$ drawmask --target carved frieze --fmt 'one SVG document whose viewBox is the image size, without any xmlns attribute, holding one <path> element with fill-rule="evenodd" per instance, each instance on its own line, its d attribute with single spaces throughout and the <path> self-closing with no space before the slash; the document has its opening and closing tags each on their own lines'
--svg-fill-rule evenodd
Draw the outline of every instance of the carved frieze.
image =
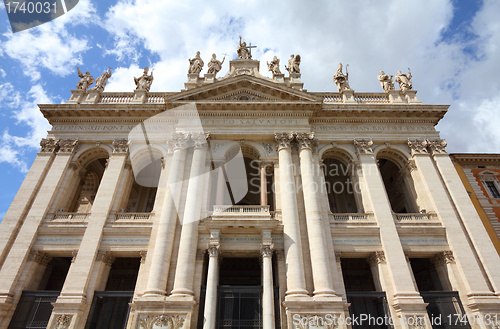
<svg viewBox="0 0 500 329">
<path fill-rule="evenodd" d="M 55 321 L 54 329 L 64 329 L 69 328 L 73 315 L 69 315 L 66 314 L 62 315 L 58 315 Z"/>
<path fill-rule="evenodd" d="M 373 143 L 372 139 L 354 139 L 354 144 L 356 151 L 356 153 L 357 155 L 362 154 L 373 154 L 373 148 L 372 150 L 373 144 Z"/>
<path fill-rule="evenodd" d="M 140 329 L 153 329 L 154 327 L 158 328 L 162 328 L 177 329 L 183 328 L 186 316 L 187 315 L 172 315 L 163 314 L 159 315 L 152 315 L 142 316 L 140 319 Z"/>
</svg>

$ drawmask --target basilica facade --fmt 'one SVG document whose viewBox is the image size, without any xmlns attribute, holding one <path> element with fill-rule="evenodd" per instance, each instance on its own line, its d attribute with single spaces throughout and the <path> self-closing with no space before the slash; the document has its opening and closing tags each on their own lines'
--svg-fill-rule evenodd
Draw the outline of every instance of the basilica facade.
<svg viewBox="0 0 500 329">
<path fill-rule="evenodd" d="M 95 80 L 87 73 L 80 73 L 81 80 L 66 104 L 40 104 L 41 111 L 52 126 L 28 174 L 0 226 L 0 328 L 131 328 L 135 329 L 180 328 L 496 328 L 500 323 L 500 259 L 446 151 L 446 143 L 435 128 L 449 106 L 421 104 L 412 87 L 410 74 L 396 74 L 397 90 L 390 76 L 381 71 L 378 77 L 383 89 L 379 92 L 354 92 L 341 65 L 333 76 L 339 92 L 323 93 L 305 91 L 301 79 L 299 55 L 292 55 L 283 75 L 277 57 L 268 66 L 273 78 L 260 75 L 260 62 L 251 58 L 251 48 L 240 41 L 237 59 L 231 60 L 228 74 L 217 78 L 223 64 L 213 55 L 202 78 L 204 63 L 199 53 L 190 61 L 185 89 L 178 92 L 149 92 L 153 77 L 146 67 L 133 92 L 112 93 L 103 91 L 111 70 Z"/>
</svg>

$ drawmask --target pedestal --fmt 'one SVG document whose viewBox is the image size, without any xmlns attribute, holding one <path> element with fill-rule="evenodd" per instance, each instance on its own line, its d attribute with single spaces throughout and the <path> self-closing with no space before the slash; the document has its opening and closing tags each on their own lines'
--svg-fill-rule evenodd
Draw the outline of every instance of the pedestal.
<svg viewBox="0 0 500 329">
<path fill-rule="evenodd" d="M 388 93 L 390 103 L 395 104 L 401 103 L 405 103 L 405 102 L 401 96 L 401 92 L 398 90 L 390 90 Z"/>
<path fill-rule="evenodd" d="M 143 89 L 137 89 L 135 90 L 134 91 L 134 95 L 133 99 L 131 103 L 140 104 L 147 102 L 147 90 Z"/>
<path fill-rule="evenodd" d="M 351 90 L 342 90 L 341 93 L 343 100 L 344 103 L 349 104 L 356 104 L 357 102 L 355 101 L 354 94 L 354 90 L 350 89 Z"/>
<path fill-rule="evenodd" d="M 214 83 L 216 80 L 215 76 L 217 75 L 214 73 L 208 73 L 204 75 L 204 79 L 203 83 L 205 84 Z"/>
<path fill-rule="evenodd" d="M 82 102 L 83 98 L 87 95 L 86 91 L 80 90 L 82 89 L 79 89 L 75 90 L 71 90 L 72 95 L 71 96 L 69 100 L 65 103 L 74 104 L 78 104 Z"/>
<path fill-rule="evenodd" d="M 301 74 L 299 73 L 291 73 L 289 77 L 289 87 L 302 90 L 303 88 L 303 84 L 301 81 Z"/>
<path fill-rule="evenodd" d="M 417 91 L 413 90 L 407 90 L 402 93 L 405 95 L 405 96 L 408 103 L 413 104 L 421 104 L 423 103 L 419 101 L 416 95 L 417 93 Z"/>
<path fill-rule="evenodd" d="M 101 91 L 94 89 L 92 89 L 88 91 L 88 95 L 86 99 L 85 99 L 83 103 L 85 103 L 96 104 L 100 102 L 102 93 Z"/>
<path fill-rule="evenodd" d="M 284 74 L 280 73 L 278 74 L 273 74 L 273 80 L 277 83 L 285 84 L 283 83 L 285 83 Z"/>
</svg>

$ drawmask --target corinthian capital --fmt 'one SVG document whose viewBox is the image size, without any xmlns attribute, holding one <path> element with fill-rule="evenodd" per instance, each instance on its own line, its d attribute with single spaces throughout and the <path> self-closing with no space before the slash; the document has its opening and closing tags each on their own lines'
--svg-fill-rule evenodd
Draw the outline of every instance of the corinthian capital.
<svg viewBox="0 0 500 329">
<path fill-rule="evenodd" d="M 354 139 L 354 144 L 356 151 L 357 154 L 373 154 L 373 150 L 372 149 L 373 143 L 372 139 L 367 140 L 365 139 Z"/>
<path fill-rule="evenodd" d="M 188 145 L 189 137 L 189 133 L 185 132 L 173 132 L 169 140 L 169 148 L 172 148 L 173 150 L 186 148 Z"/>
<path fill-rule="evenodd" d="M 40 148 L 40 153 L 47 153 L 49 154 L 54 153 L 58 145 L 58 141 L 54 139 L 51 138 L 47 139 L 43 138 L 40 142 L 41 150 Z"/>
<path fill-rule="evenodd" d="M 190 134 L 191 136 L 191 138 L 194 143 L 194 147 L 197 148 L 206 148 L 207 146 L 207 141 L 210 137 L 210 133 L 196 132 L 194 132 Z"/>
<path fill-rule="evenodd" d="M 434 140 L 427 140 L 428 145 L 432 153 L 432 155 L 441 154 L 447 154 L 445 147 L 447 146 L 447 142 L 443 139 L 436 139 Z"/>
<path fill-rule="evenodd" d="M 76 140 L 70 139 L 62 139 L 58 141 L 59 148 L 58 153 L 67 153 L 71 154 L 75 151 L 77 146 L 79 142 L 77 138 Z"/>
<path fill-rule="evenodd" d="M 126 153 L 128 152 L 128 148 L 129 142 L 127 139 L 117 139 L 112 142 L 113 149 L 113 153 Z"/>
<path fill-rule="evenodd" d="M 294 137 L 294 134 L 292 133 L 275 133 L 275 138 L 278 144 L 278 151 L 280 151 L 282 149 L 291 148 L 291 143 Z"/>
<path fill-rule="evenodd" d="M 309 149 L 313 152 L 317 145 L 317 141 L 315 138 L 314 132 L 309 132 L 311 133 L 296 133 L 296 138 L 299 144 L 300 150 L 305 149 Z"/>
<path fill-rule="evenodd" d="M 408 145 L 411 151 L 412 155 L 419 154 L 428 154 L 427 145 L 428 147 L 428 141 L 424 139 L 420 140 L 417 139 L 413 140 L 408 139 Z"/>
</svg>

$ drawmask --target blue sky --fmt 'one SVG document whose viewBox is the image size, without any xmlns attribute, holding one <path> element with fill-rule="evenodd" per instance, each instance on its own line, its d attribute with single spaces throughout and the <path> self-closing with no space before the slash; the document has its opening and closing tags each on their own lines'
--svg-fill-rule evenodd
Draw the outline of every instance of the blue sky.
<svg viewBox="0 0 500 329">
<path fill-rule="evenodd" d="M 239 35 L 258 47 L 252 51 L 255 59 L 261 60 L 261 74 L 269 75 L 265 63 L 277 55 L 284 64 L 291 53 L 302 55 L 302 79 L 308 91 L 337 91 L 331 79 L 339 63 L 349 64 L 350 84 L 356 92 L 382 91 L 376 76 L 381 69 L 390 75 L 411 67 L 414 87 L 424 104 L 451 104 L 449 112 L 437 128 L 448 142 L 449 152 L 500 152 L 500 120 L 497 114 L 500 103 L 500 53 L 500 22 L 497 17 L 500 12 L 500 1 L 448 0 L 365 0 L 353 1 L 335 0 L 313 1 L 199 1 L 115 0 L 107 1 L 81 0 L 75 8 L 56 20 L 22 32 L 12 33 L 4 5 L 0 3 L 0 143 L 0 219 L 4 215 L 39 149 L 39 141 L 50 127 L 38 110 L 37 103 L 59 103 L 67 101 L 78 80 L 76 66 L 98 77 L 109 65 L 115 70 L 105 91 L 130 91 L 134 89 L 133 77 L 141 74 L 143 67 L 148 66 L 156 70 L 152 91 L 180 91 L 186 79 L 188 60 L 199 50 L 206 63 L 212 55 L 234 57 Z M 226 59 L 221 73 L 225 74 L 228 68 Z"/>
</svg>

